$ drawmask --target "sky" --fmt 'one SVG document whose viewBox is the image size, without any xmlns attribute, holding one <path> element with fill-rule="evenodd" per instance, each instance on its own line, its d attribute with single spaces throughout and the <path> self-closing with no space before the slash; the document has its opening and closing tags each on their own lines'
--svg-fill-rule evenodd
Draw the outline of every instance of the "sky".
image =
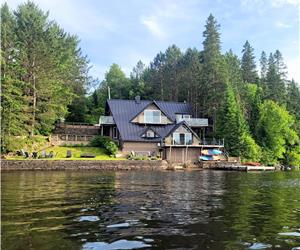
<svg viewBox="0 0 300 250">
<path fill-rule="evenodd" d="M 142 60 L 147 66 L 159 51 L 165 51 L 169 45 L 175 44 L 183 51 L 190 47 L 195 47 L 201 51 L 202 48 L 204 25 L 210 13 L 214 15 L 220 25 L 222 53 L 224 53 L 230 49 L 240 57 L 243 45 L 247 39 L 254 49 L 257 63 L 263 50 L 268 54 L 278 49 L 281 51 L 288 68 L 288 77 L 293 78 L 300 84 L 300 29 L 299 25 L 300 5 L 300 0 L 151 0 L 34 0 L 42 10 L 49 11 L 50 19 L 54 19 L 64 30 L 72 34 L 76 34 L 80 39 L 80 47 L 90 60 L 91 67 L 90 74 L 102 81 L 111 64 L 117 63 L 122 69 L 128 75 L 139 60 Z M 8 4 L 13 10 L 25 0 L 9 0 Z"/>
</svg>

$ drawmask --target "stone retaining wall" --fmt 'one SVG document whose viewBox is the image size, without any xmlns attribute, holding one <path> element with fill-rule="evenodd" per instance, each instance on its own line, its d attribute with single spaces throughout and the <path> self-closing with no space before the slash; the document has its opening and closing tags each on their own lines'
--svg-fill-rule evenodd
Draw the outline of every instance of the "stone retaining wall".
<svg viewBox="0 0 300 250">
<path fill-rule="evenodd" d="M 119 160 L 106 161 L 86 160 L 1 160 L 1 171 L 20 170 L 161 170 L 167 168 L 167 162 L 159 160 L 160 161 L 141 161 Z"/>
</svg>

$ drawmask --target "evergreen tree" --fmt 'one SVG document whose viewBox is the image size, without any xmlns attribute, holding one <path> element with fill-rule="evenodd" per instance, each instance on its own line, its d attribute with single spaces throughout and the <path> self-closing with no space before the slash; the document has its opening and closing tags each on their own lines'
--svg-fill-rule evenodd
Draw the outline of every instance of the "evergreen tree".
<svg viewBox="0 0 300 250">
<path fill-rule="evenodd" d="M 286 96 L 285 79 L 284 66 L 283 68 L 282 63 L 280 55 L 276 51 L 276 58 L 271 52 L 268 61 L 268 69 L 266 77 L 266 82 L 265 97 L 281 104 L 284 104 L 286 100 Z"/>
<path fill-rule="evenodd" d="M 300 91 L 299 87 L 296 82 L 292 79 L 292 80 L 288 82 L 287 87 L 287 109 L 288 109 L 290 113 L 294 114 L 298 121 L 300 121 Z"/>
<path fill-rule="evenodd" d="M 26 84 L 21 78 L 24 73 L 24 69 L 20 63 L 18 57 L 19 52 L 17 48 L 17 41 L 14 30 L 16 25 L 16 21 L 7 4 L 5 3 L 1 8 L 1 115 L 2 113 L 1 122 L 1 143 L 2 151 L 6 151 L 9 147 L 10 141 L 13 140 L 13 136 L 27 134 L 29 129 L 26 124 L 29 119 L 26 115 L 26 107 L 28 104 L 27 98 L 23 95 L 23 91 L 26 86 Z"/>
<path fill-rule="evenodd" d="M 261 76 L 261 80 L 264 81 L 266 77 L 268 66 L 268 62 L 267 57 L 265 51 L 262 51 L 260 61 L 260 68 Z"/>
<path fill-rule="evenodd" d="M 205 29 L 203 33 L 204 38 L 203 45 L 202 61 L 203 67 L 203 73 L 201 87 L 206 90 L 206 94 L 202 96 L 202 101 L 201 105 L 205 111 L 204 115 L 211 116 L 213 120 L 213 124 L 215 124 L 217 119 L 217 111 L 221 104 L 223 100 L 223 94 L 226 88 L 226 82 L 225 63 L 221 55 L 220 36 L 219 29 L 220 25 L 219 25 L 214 17 L 210 14 L 206 22 Z"/>
<path fill-rule="evenodd" d="M 243 47 L 242 54 L 243 52 L 241 63 L 242 77 L 244 81 L 244 82 L 253 83 L 257 83 L 258 79 L 258 75 L 257 74 L 255 60 L 254 51 L 249 42 L 247 41 L 246 41 Z"/>
</svg>

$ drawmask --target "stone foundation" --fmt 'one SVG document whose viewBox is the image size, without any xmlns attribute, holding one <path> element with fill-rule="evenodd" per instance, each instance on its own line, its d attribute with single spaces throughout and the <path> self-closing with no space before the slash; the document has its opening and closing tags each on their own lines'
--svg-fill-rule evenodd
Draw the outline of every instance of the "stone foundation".
<svg viewBox="0 0 300 250">
<path fill-rule="evenodd" d="M 162 170 L 167 168 L 167 162 L 159 160 L 157 161 L 148 161 L 114 160 L 110 161 L 82 160 L 1 160 L 1 171 L 20 170 Z"/>
</svg>

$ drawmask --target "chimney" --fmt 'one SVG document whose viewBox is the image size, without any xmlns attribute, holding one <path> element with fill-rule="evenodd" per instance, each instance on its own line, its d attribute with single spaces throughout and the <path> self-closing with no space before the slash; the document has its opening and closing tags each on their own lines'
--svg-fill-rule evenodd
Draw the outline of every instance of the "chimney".
<svg viewBox="0 0 300 250">
<path fill-rule="evenodd" d="M 135 98 L 135 102 L 138 104 L 140 104 L 140 96 L 136 96 Z"/>
</svg>

